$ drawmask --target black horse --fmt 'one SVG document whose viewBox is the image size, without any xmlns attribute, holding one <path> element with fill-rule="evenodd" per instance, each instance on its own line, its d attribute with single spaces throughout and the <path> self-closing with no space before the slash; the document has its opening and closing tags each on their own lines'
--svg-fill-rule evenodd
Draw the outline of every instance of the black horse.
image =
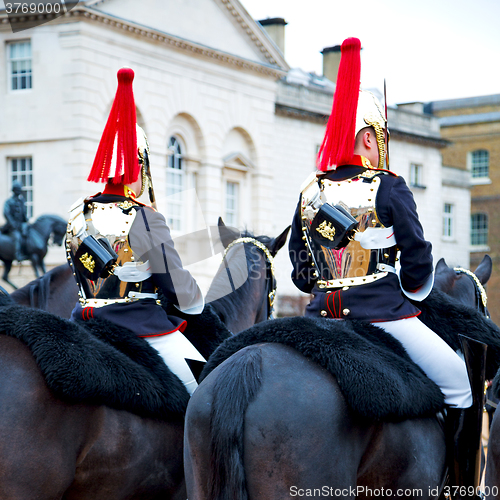
<svg viewBox="0 0 500 500">
<path fill-rule="evenodd" d="M 44 259 L 47 253 L 49 241 L 51 237 L 54 244 L 61 245 L 66 232 L 67 223 L 64 219 L 56 215 L 45 214 L 39 217 L 28 229 L 26 241 L 23 247 L 23 251 L 32 265 L 36 277 L 40 277 L 40 273 L 45 274 L 46 271 L 44 263 Z M 13 288 L 18 288 L 8 278 L 15 256 L 15 250 L 14 243 L 11 237 L 0 233 L 0 258 L 4 263 L 4 272 L 2 278 L 5 282 L 9 283 Z"/>
<path fill-rule="evenodd" d="M 311 328 L 338 329 L 341 333 L 339 342 L 349 342 L 343 335 L 353 328 L 346 322 L 332 322 L 302 318 L 288 318 L 256 326 L 238 335 L 247 346 L 233 354 L 211 371 L 203 380 L 188 404 L 185 431 L 185 469 L 188 499 L 193 500 L 283 500 L 295 496 L 338 496 L 368 498 L 375 496 L 426 498 L 437 498 L 442 491 L 446 467 L 446 449 L 444 432 L 434 410 L 425 416 L 391 421 L 369 418 L 354 412 L 339 384 L 340 378 L 284 343 L 262 343 L 257 334 L 282 328 L 297 340 L 317 331 L 306 331 L 309 322 L 318 321 Z M 476 305 L 475 282 L 459 272 L 448 268 L 442 260 L 436 271 L 438 284 L 446 281 L 449 292 L 454 292 L 469 305 Z M 374 373 L 367 372 L 353 361 L 345 361 L 340 371 L 361 372 L 357 380 L 369 379 L 364 389 L 395 395 L 400 387 L 390 386 L 374 388 Z M 471 309 L 461 306 L 464 312 L 460 319 L 470 316 L 480 329 L 489 321 Z M 491 272 L 491 259 L 487 258 L 476 271 L 484 285 Z M 245 341 L 255 334 L 256 344 L 248 346 Z M 491 326 L 500 346 L 500 332 Z M 213 361 L 224 348 L 224 343 L 208 363 Z M 366 350 L 366 357 L 372 357 L 371 350 Z M 440 314 L 451 322 L 442 309 Z M 402 404 L 409 405 L 403 397 Z M 462 290 L 469 290 L 465 297 Z"/>
<path fill-rule="evenodd" d="M 67 378 L 56 380 L 49 390 L 48 384 L 35 360 L 35 350 L 40 355 L 42 332 L 47 331 L 51 340 L 60 338 L 61 332 L 75 327 L 55 315 L 6 304 L 0 310 L 1 329 L 14 325 L 10 330 L 24 337 L 26 331 L 33 330 L 33 352 L 14 335 L 0 335 L 0 482 L 0 498 L 12 500 L 38 499 L 43 500 L 67 499 L 82 500 L 182 500 L 186 498 L 183 471 L 183 411 L 175 418 L 160 418 L 141 415 L 101 402 L 92 401 L 94 390 L 87 391 L 90 401 L 63 398 L 58 392 L 59 386 L 81 384 L 79 374 L 109 386 L 110 379 L 99 374 L 82 361 L 87 357 L 86 342 L 75 335 L 76 357 L 74 362 L 66 362 L 66 349 L 50 349 Z M 266 311 L 270 290 L 267 270 L 273 264 L 268 260 L 284 245 L 288 229 L 278 238 L 245 236 L 241 243 L 249 278 L 222 303 L 218 304 L 218 311 L 224 316 L 225 307 L 232 309 L 236 303 L 241 321 L 254 321 L 264 304 Z M 103 367 L 112 367 L 111 372 L 124 372 L 129 384 L 127 391 L 136 399 L 140 391 L 129 390 L 137 384 L 136 372 L 125 370 L 121 362 L 113 364 L 113 357 L 105 355 Z M 205 329 L 194 330 L 192 341 L 206 358 L 215 347 L 215 338 L 209 338 Z M 57 283 L 61 284 L 74 277 L 63 272 Z M 43 329 L 37 329 L 32 323 L 40 317 Z M 91 352 L 101 342 L 90 341 Z M 69 300 L 62 291 L 58 298 L 64 302 Z M 106 325 L 95 324 L 99 332 Z M 153 403 L 166 391 L 160 391 Z M 259 270 L 259 276 L 255 275 L 252 270 Z M 221 266 L 227 270 L 226 261 Z M 50 309 L 55 304 L 48 301 Z M 106 336 L 115 334 L 106 331 Z M 219 273 L 217 280 L 225 274 Z"/>
</svg>

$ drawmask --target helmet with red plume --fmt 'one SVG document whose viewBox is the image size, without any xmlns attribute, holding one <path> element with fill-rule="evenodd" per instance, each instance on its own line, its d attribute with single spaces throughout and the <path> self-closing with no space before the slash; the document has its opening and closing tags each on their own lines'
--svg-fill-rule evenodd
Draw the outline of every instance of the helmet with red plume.
<svg viewBox="0 0 500 500">
<path fill-rule="evenodd" d="M 141 170 L 138 154 L 138 129 L 143 132 L 136 124 L 136 111 L 132 86 L 134 71 L 129 68 L 122 68 L 117 72 L 118 86 L 116 94 L 94 161 L 88 180 L 94 182 L 108 182 L 112 177 L 112 182 L 118 184 L 129 184 L 137 180 Z"/>
<path fill-rule="evenodd" d="M 347 38 L 341 46 L 341 56 L 332 110 L 327 125 L 324 138 L 318 156 L 318 168 L 322 171 L 334 169 L 340 165 L 348 164 L 353 161 L 355 140 L 356 135 L 361 129 L 371 126 L 375 129 L 379 153 L 379 168 L 383 168 L 385 157 L 385 143 L 384 130 L 386 126 L 386 118 L 379 102 L 372 93 L 360 89 L 360 80 L 361 66 L 360 61 L 361 41 L 356 38 Z"/>
</svg>

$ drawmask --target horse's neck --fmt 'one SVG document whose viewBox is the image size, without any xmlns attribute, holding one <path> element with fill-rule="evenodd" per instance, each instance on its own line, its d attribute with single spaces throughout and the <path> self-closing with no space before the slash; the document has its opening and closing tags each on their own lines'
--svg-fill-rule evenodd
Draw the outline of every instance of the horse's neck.
<svg viewBox="0 0 500 500">
<path fill-rule="evenodd" d="M 237 333 L 253 325 L 260 320 L 262 307 L 268 292 L 265 290 L 266 280 L 260 278 L 266 274 L 265 263 L 260 259 L 257 269 L 255 260 L 250 261 L 246 253 L 247 276 L 243 284 L 234 281 L 236 277 L 241 278 L 241 272 L 231 266 L 234 262 L 234 254 L 229 256 L 227 263 L 223 263 L 214 279 L 207 296 L 216 311 L 223 319 L 226 325 L 233 333 Z M 226 293 L 232 288 L 232 292 Z M 258 278 L 254 277 L 257 272 Z M 222 295 L 221 291 L 226 291 Z"/>
<path fill-rule="evenodd" d="M 39 219 L 34 222 L 30 227 L 30 230 L 33 230 L 37 232 L 44 240 L 48 240 L 49 237 L 52 229 L 52 223 L 53 222 L 48 219 L 44 218 L 45 219 Z"/>
</svg>

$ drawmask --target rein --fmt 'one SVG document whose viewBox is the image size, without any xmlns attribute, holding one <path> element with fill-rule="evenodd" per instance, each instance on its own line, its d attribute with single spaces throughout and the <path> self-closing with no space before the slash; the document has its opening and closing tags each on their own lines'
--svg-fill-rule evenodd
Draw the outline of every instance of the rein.
<svg viewBox="0 0 500 500">
<path fill-rule="evenodd" d="M 225 259 L 228 252 L 234 245 L 241 243 L 248 243 L 252 244 L 262 251 L 266 259 L 266 270 L 269 271 L 270 275 L 266 277 L 266 281 L 269 283 L 267 288 L 270 290 L 267 294 L 268 302 L 267 301 L 268 309 L 267 319 L 271 319 L 274 308 L 274 304 L 276 296 L 277 284 L 275 276 L 274 259 L 269 250 L 265 245 L 256 239 L 251 237 L 242 237 L 236 239 L 229 244 L 226 248 L 223 255 L 223 260 Z"/>
<path fill-rule="evenodd" d="M 454 271 L 459 274 L 464 274 L 470 277 L 474 283 L 476 296 L 477 308 L 486 318 L 491 318 L 487 309 L 487 295 L 485 290 L 482 284 L 475 274 L 471 271 L 467 269 L 460 267 L 455 267 Z"/>
</svg>

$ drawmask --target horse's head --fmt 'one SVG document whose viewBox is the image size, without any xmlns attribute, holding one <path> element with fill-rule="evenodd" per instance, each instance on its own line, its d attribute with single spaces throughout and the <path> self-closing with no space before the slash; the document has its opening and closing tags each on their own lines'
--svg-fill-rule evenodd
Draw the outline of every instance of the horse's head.
<svg viewBox="0 0 500 500">
<path fill-rule="evenodd" d="M 282 248 L 286 241 L 288 234 L 292 226 L 288 226 L 278 237 L 272 238 L 265 236 L 253 237 L 265 245 L 268 249 L 272 257 L 275 257 L 278 251 Z M 218 220 L 219 235 L 223 246 L 227 249 L 229 245 L 242 236 L 239 231 L 225 225 L 225 224 L 220 216 Z"/>
<path fill-rule="evenodd" d="M 52 231 L 52 242 L 57 245 L 61 246 L 65 237 L 67 228 L 67 222 L 59 216 L 54 216 L 53 220 Z"/>
<path fill-rule="evenodd" d="M 492 259 L 486 254 L 481 262 L 473 273 L 461 268 L 450 268 L 442 257 L 436 264 L 435 272 L 434 287 L 459 301 L 460 303 L 476 308 L 481 309 L 481 289 L 488 281 L 491 275 L 492 269 Z"/>
<path fill-rule="evenodd" d="M 278 251 L 285 243 L 290 227 L 288 227 L 276 238 L 265 236 L 254 236 L 247 232 L 242 233 L 225 225 L 220 217 L 218 224 L 220 239 L 225 249 L 223 262 L 213 281 L 207 296 L 207 301 L 212 301 L 215 308 L 230 330 L 235 333 L 240 331 L 268 318 L 271 314 L 276 293 L 276 280 L 274 270 L 273 259 Z M 242 311 L 247 313 L 243 318 Z"/>
<path fill-rule="evenodd" d="M 67 223 L 61 216 L 49 214 L 44 214 L 37 218 L 30 228 L 30 232 L 36 232 L 43 241 L 38 243 L 38 246 L 42 245 L 43 246 L 47 245 L 49 238 L 55 245 L 61 246 L 67 229 Z"/>
</svg>

